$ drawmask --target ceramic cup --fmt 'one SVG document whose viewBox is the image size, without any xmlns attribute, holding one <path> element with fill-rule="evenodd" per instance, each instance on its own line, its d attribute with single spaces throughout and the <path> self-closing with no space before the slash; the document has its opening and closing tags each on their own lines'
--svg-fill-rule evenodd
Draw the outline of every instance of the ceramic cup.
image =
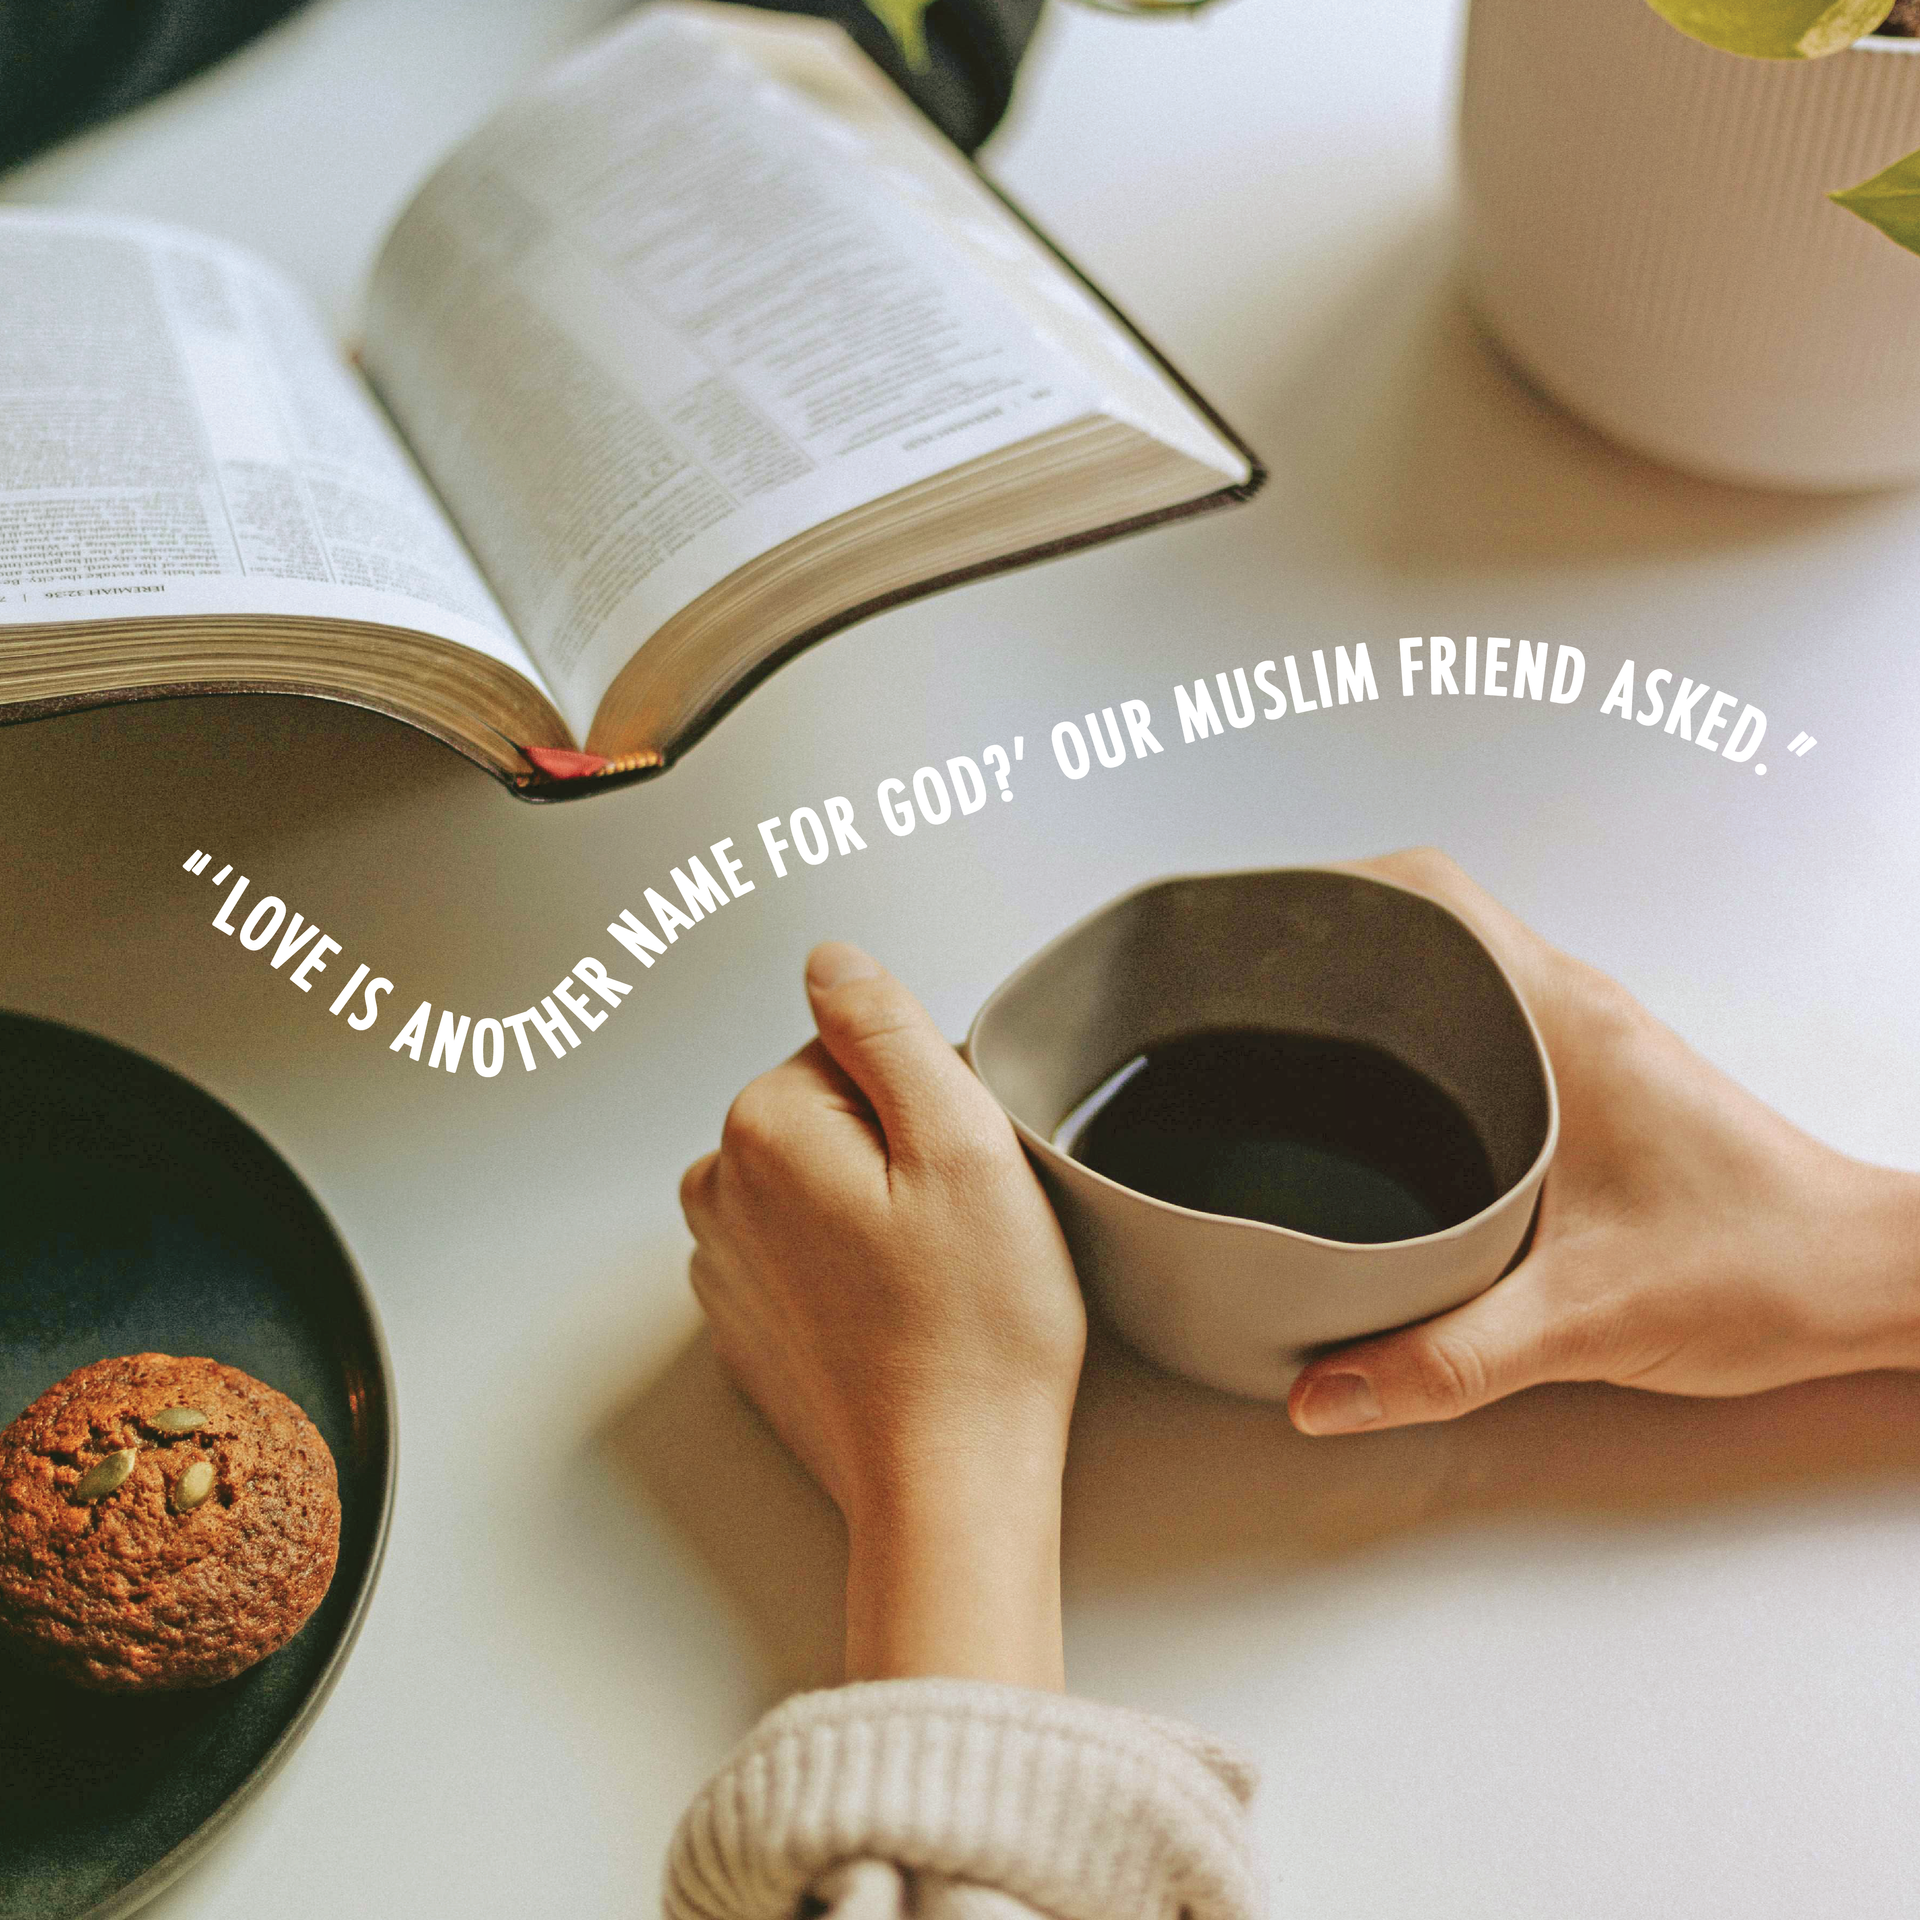
<svg viewBox="0 0 1920 1920">
<path fill-rule="evenodd" d="M 1082 1282 L 1126 1339 L 1164 1367 L 1232 1393 L 1278 1399 L 1317 1348 L 1428 1316 L 1480 1293 L 1505 1271 L 1524 1240 L 1558 1132 L 1557 1099 L 1550 1066 L 1529 1014 L 1500 964 L 1463 921 L 1428 897 L 1370 877 L 1322 867 L 1172 877 L 1125 895 L 1081 922 L 1020 967 L 982 1006 L 966 1043 L 972 1067 L 1009 1113 L 1060 1218 Z M 1481 1213 L 1441 1232 L 1380 1245 L 1338 1242 L 1251 1220 L 1193 1211 L 1132 1190 L 1073 1160 L 1053 1141 L 1064 1120 L 1115 1070 L 1146 1050 L 1193 1032 L 1249 1028 L 1291 1031 L 1376 1045 L 1427 1077 L 1460 1106 L 1488 1151 L 1499 1194 Z"/>
<path fill-rule="evenodd" d="M 1818 61 L 1743 59 L 1694 42 L 1639 0 L 1471 0 L 1460 120 L 1461 208 L 1467 287 L 1480 316 L 1537 384 L 1611 438 L 1655 458 L 1717 479 L 1781 489 L 1840 490 L 1920 481 L 1920 261 L 1826 196 L 1864 181 L 1920 145 L 1920 40 L 1872 38 Z"/>
</svg>

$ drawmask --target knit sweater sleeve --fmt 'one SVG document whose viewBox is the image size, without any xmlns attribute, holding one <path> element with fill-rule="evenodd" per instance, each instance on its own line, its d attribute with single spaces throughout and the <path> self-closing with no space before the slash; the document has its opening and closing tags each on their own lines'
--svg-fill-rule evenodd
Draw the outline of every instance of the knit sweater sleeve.
<svg viewBox="0 0 1920 1920">
<path fill-rule="evenodd" d="M 1203 1735 L 1172 1722 L 1076 1698 L 978 1682 L 926 1679 L 867 1683 L 795 1697 L 764 1718 L 688 1808 L 670 1849 L 664 1901 L 669 1920 L 1047 1920 L 1251 1920 L 1258 1908 L 1243 1819 L 1253 1786 L 1250 1769 Z"/>
</svg>

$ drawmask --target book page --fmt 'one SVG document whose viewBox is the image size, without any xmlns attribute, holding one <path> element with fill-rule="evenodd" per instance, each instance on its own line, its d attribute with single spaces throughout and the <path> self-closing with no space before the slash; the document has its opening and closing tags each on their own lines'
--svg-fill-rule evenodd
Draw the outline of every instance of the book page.
<svg viewBox="0 0 1920 1920">
<path fill-rule="evenodd" d="M 367 333 L 367 367 L 545 674 L 571 727 L 584 737 L 606 688 L 654 629 L 715 582 L 797 533 L 928 477 L 1099 410 L 1099 394 L 1064 352 L 1044 342 L 936 226 L 872 180 L 858 136 L 739 47 L 719 21 L 742 11 L 655 6 L 562 65 L 461 148 L 408 209 L 376 269 Z M 825 35 L 846 50 L 837 28 L 780 20 L 778 30 Z"/>
<path fill-rule="evenodd" d="M 479 650 L 540 684 L 539 674 L 392 429 L 294 287 L 252 255 L 205 237 L 147 222 L 12 211 L 0 212 L 0 626 L 130 615 L 275 615 L 352 620 L 428 631 Z"/>
<path fill-rule="evenodd" d="M 923 224 L 934 223 L 968 266 L 1003 297 L 1036 339 L 1068 355 L 1100 388 L 1100 410 L 1217 471 L 1228 484 L 1246 484 L 1253 472 L 1245 452 L 1223 435 L 1150 357 L 1127 325 L 1116 322 L 1086 285 L 986 183 L 979 172 L 923 115 L 899 111 L 899 92 L 878 68 L 852 52 L 843 36 L 823 34 L 813 21 L 725 6 L 702 7 L 831 115 L 845 144 L 857 151 L 875 186 L 901 202 Z"/>
</svg>

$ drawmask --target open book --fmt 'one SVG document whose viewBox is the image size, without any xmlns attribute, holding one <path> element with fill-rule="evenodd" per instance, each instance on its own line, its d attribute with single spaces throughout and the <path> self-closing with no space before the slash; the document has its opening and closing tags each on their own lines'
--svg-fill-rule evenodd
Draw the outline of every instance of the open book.
<svg viewBox="0 0 1920 1920">
<path fill-rule="evenodd" d="M 1251 493 L 1263 478 L 1250 452 L 1167 364 L 1031 230 L 833 25 L 697 0 L 659 0 L 559 65 L 456 150 L 405 210 L 374 269 L 358 372 L 331 343 L 303 297 L 265 262 L 206 237 L 138 221 L 0 210 L 0 720 L 165 694 L 295 692 L 358 703 L 422 727 L 530 796 L 562 797 L 661 770 L 782 659 L 837 628 L 902 598 Z"/>
</svg>

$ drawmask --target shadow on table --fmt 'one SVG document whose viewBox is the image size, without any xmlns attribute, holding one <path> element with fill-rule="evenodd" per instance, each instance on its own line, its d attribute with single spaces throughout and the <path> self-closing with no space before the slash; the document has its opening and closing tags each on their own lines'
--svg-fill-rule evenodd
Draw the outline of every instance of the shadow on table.
<svg viewBox="0 0 1920 1920">
<path fill-rule="evenodd" d="M 260 852 L 397 804 L 428 800 L 464 785 L 490 792 L 485 776 L 449 748 L 398 721 L 343 703 L 298 695 L 257 695 L 144 700 L 0 728 L 0 761 L 10 798 L 13 845 L 28 852 L 44 838 L 70 859 L 74 843 L 113 846 L 149 839 L 170 854 L 176 841 L 211 846 L 241 842 Z"/>
<path fill-rule="evenodd" d="M 1496 1517 L 1573 1516 L 1601 1529 L 1647 1518 L 1722 1511 L 1790 1490 L 1920 1480 L 1920 1376 L 1873 1373 L 1726 1401 L 1690 1400 L 1586 1384 L 1535 1389 L 1451 1424 L 1316 1442 L 1296 1433 L 1281 1406 L 1234 1399 L 1165 1375 L 1096 1329 L 1075 1416 L 1066 1487 L 1065 1579 L 1070 1597 L 1107 1594 L 1198 1574 L 1281 1578 L 1413 1532 L 1467 1528 Z M 839 1677 L 844 1532 L 830 1503 L 725 1378 L 702 1332 L 613 1412 L 599 1437 L 622 1480 L 663 1514 L 738 1609 L 783 1689 L 833 1684 Z"/>
<path fill-rule="evenodd" d="M 1431 574 L 1492 566 L 1543 567 L 1637 555 L 1680 554 L 1777 542 L 1872 509 L 1877 496 L 1803 496 L 1756 491 L 1692 478 L 1617 447 L 1558 406 L 1517 369 L 1474 318 L 1460 282 L 1456 238 L 1437 215 L 1409 231 L 1351 286 L 1331 319 L 1251 399 L 1245 425 L 1255 444 L 1275 456 L 1279 486 L 1298 489 L 1304 511 L 1330 520 L 1337 535 L 1396 573 Z"/>
<path fill-rule="evenodd" d="M 596 1438 L 621 1482 L 658 1510 L 732 1601 L 768 1660 L 768 1679 L 780 1693 L 836 1683 L 840 1679 L 846 1539 L 837 1509 L 723 1374 L 704 1328 L 608 1415 Z"/>
<path fill-rule="evenodd" d="M 228 1087 L 261 1071 L 265 1045 L 283 1072 L 311 1070 L 322 1089 L 337 1086 L 341 1021 L 324 1018 L 326 1004 L 361 960 L 403 985 L 419 979 L 439 1004 L 475 1006 L 521 991 L 516 936 L 549 925 L 579 876 L 571 859 L 529 860 L 522 849 L 555 842 L 548 823 L 449 748 L 390 718 L 332 701 L 273 694 L 157 700 L 0 727 L 0 791 L 7 795 L 4 891 L 35 904 L 34 937 L 0 951 L 0 996 L 8 1006 L 69 1018 L 192 1064 L 196 1079 Z M 213 884 L 228 866 L 252 885 L 242 913 L 274 893 L 349 949 L 301 998 L 323 1017 L 259 1022 L 236 1013 L 270 976 L 266 963 L 242 968 L 236 944 L 207 930 L 231 883 Z M 213 857 L 202 875 L 184 874 L 181 864 L 197 847 Z"/>
</svg>

